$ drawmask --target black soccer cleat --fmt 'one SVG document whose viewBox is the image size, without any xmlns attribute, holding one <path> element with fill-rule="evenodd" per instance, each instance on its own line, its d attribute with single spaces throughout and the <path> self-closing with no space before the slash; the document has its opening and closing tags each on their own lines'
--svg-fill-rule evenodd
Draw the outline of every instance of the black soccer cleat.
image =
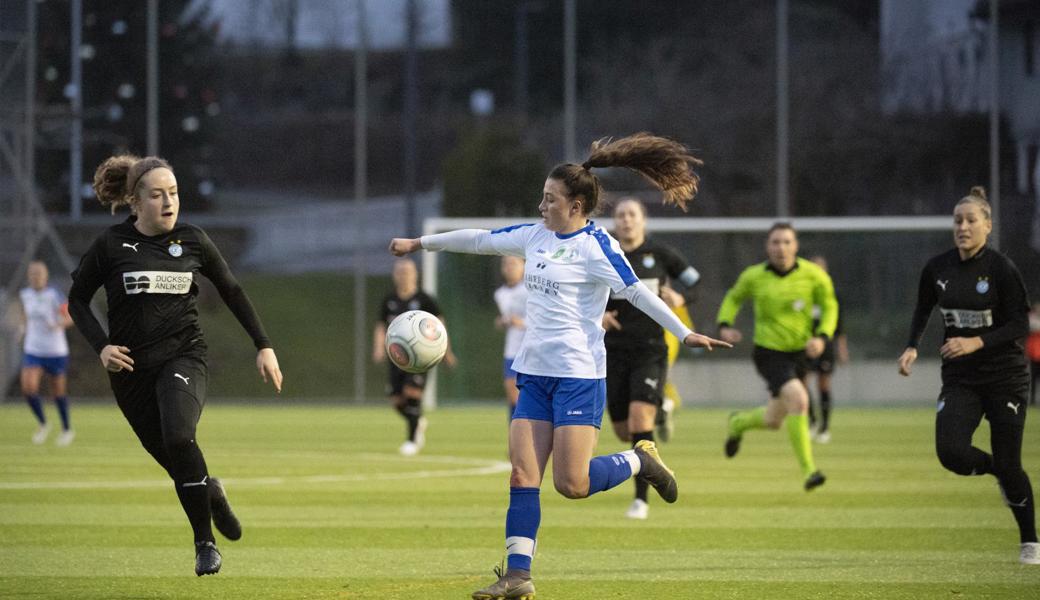
<svg viewBox="0 0 1040 600">
<path fill-rule="evenodd" d="M 239 540 L 243 534 L 240 522 L 234 514 L 229 504 L 226 493 L 220 479 L 213 477 L 209 477 L 207 485 L 209 496 L 211 512 L 214 525 L 223 536 L 232 541 Z"/>
<path fill-rule="evenodd" d="M 825 476 L 822 472 L 817 470 L 808 476 L 804 483 L 805 491 L 810 491 L 824 484 L 826 480 Z"/>
<path fill-rule="evenodd" d="M 727 458 L 732 458 L 739 452 L 742 436 L 738 435 L 736 436 L 730 435 L 727 439 L 724 445 L 724 453 Z M 731 422 L 733 418 L 737 413 L 736 411 L 731 413 L 728 418 L 728 422 Z"/>
<path fill-rule="evenodd" d="M 214 542 L 205 541 L 195 543 L 196 554 L 195 567 L 196 576 L 200 576 L 219 573 L 222 563 L 222 558 Z"/>
<path fill-rule="evenodd" d="M 640 473 L 636 476 L 641 478 L 651 485 L 666 502 L 673 503 L 677 500 L 678 492 L 677 483 L 673 472 L 667 468 L 659 456 L 655 443 L 649 440 L 640 440 L 633 449 L 639 458 L 641 463 Z"/>
</svg>

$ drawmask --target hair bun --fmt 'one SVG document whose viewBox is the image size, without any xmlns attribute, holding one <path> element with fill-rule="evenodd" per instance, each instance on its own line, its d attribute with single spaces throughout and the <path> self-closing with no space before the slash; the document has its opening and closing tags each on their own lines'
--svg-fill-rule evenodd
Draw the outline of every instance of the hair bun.
<svg viewBox="0 0 1040 600">
<path fill-rule="evenodd" d="M 983 186 L 974 186 L 970 189 L 969 196 L 975 196 L 988 201 L 986 190 Z"/>
</svg>

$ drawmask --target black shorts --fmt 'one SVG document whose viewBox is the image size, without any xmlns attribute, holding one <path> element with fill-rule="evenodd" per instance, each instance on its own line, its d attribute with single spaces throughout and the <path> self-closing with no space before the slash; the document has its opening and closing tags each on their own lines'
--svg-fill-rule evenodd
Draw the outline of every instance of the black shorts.
<svg viewBox="0 0 1040 600">
<path fill-rule="evenodd" d="M 386 392 L 388 396 L 401 396 L 406 386 L 417 388 L 421 390 L 426 386 L 427 377 L 425 373 L 409 373 L 400 369 L 388 361 L 389 379 Z"/>
<path fill-rule="evenodd" d="M 642 351 L 622 350 L 607 350 L 607 375 L 606 380 L 608 412 L 612 422 L 622 422 L 628 419 L 630 401 L 642 401 L 660 407 L 663 400 L 662 392 L 667 374 L 667 348 L 663 346 L 646 348 Z"/>
<path fill-rule="evenodd" d="M 790 380 L 804 378 L 808 371 L 808 360 L 804 351 L 785 352 L 769 349 L 755 345 L 753 352 L 753 361 L 758 372 L 766 381 L 771 397 L 779 396 L 780 389 Z"/>
<path fill-rule="evenodd" d="M 809 359 L 809 369 L 814 372 L 821 374 L 832 374 L 835 369 L 835 352 L 833 340 L 828 340 L 825 344 L 824 349 L 820 356 L 814 359 Z"/>
<path fill-rule="evenodd" d="M 1029 390 L 1029 381 L 1023 378 L 1018 378 L 1005 385 L 974 385 L 957 382 L 944 382 L 937 403 L 937 418 L 969 421 L 977 425 L 983 416 L 991 423 L 1000 423 L 1024 428 Z"/>
</svg>

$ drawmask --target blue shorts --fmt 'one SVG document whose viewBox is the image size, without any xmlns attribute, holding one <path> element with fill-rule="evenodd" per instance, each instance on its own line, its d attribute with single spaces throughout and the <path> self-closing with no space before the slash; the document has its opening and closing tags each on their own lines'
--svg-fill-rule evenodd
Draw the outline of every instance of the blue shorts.
<svg viewBox="0 0 1040 600">
<path fill-rule="evenodd" d="M 538 376 L 519 373 L 517 379 L 519 398 L 513 417 L 551 422 L 556 427 L 567 425 L 588 425 L 600 428 L 606 401 L 606 379 L 590 379 Z"/>
<path fill-rule="evenodd" d="M 503 379 L 516 379 L 518 374 L 512 367 L 514 360 L 513 358 L 505 358 L 503 361 Z"/>
<path fill-rule="evenodd" d="M 23 358 L 22 368 L 38 367 L 43 369 L 45 373 L 52 376 L 63 375 L 66 373 L 69 358 L 68 356 L 48 357 L 42 357 L 29 354 L 25 354 Z"/>
</svg>

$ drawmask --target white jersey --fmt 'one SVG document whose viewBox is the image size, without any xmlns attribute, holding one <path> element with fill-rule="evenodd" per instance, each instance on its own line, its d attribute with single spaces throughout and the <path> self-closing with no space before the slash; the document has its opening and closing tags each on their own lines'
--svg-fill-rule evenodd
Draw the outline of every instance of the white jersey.
<svg viewBox="0 0 1040 600">
<path fill-rule="evenodd" d="M 543 224 L 516 225 L 492 231 L 464 230 L 422 237 L 422 247 L 431 250 L 442 249 L 481 254 L 513 255 L 525 258 L 525 285 L 528 291 L 526 314 L 526 331 L 513 364 L 514 371 L 530 375 L 592 379 L 606 378 L 606 353 L 603 341 L 602 318 L 610 291 L 619 292 L 639 282 L 617 241 L 591 221 L 585 227 L 571 234 L 559 234 L 546 229 Z"/>
<path fill-rule="evenodd" d="M 20 299 L 26 318 L 26 328 L 23 346 L 24 353 L 45 358 L 67 356 L 69 351 L 65 330 L 61 325 L 61 314 L 67 301 L 62 293 L 50 286 L 39 291 L 29 288 L 20 289 Z"/>
<path fill-rule="evenodd" d="M 514 317 L 525 319 L 528 293 L 526 286 L 521 282 L 511 287 L 504 285 L 495 290 L 494 299 L 498 308 L 500 315 L 506 319 Z M 525 329 L 509 325 L 506 330 L 504 356 L 507 360 L 514 358 L 520 349 Z"/>
</svg>

